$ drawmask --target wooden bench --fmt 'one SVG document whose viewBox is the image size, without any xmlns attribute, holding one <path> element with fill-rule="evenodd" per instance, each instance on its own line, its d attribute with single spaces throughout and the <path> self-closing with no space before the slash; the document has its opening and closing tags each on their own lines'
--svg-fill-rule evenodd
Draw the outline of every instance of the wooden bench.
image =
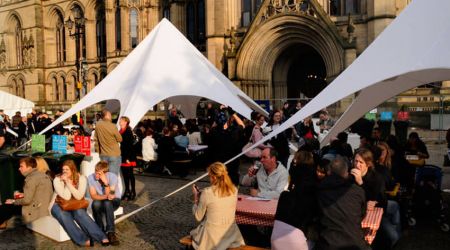
<svg viewBox="0 0 450 250">
<path fill-rule="evenodd" d="M 186 249 L 191 249 L 192 245 L 192 241 L 191 236 L 187 235 L 189 236 L 185 236 L 179 240 L 180 243 L 186 247 Z M 268 250 L 265 248 L 263 248 L 246 245 L 241 246 L 236 248 L 229 248 L 226 250 Z"/>
<path fill-rule="evenodd" d="M 190 159 L 181 159 L 179 160 L 172 160 L 170 163 L 170 165 L 174 168 L 173 170 L 174 174 L 175 172 L 182 177 L 184 177 L 188 175 L 189 173 L 189 171 L 192 166 L 191 167 L 192 160 Z M 195 167 L 194 169 L 195 174 L 196 174 Z"/>
</svg>

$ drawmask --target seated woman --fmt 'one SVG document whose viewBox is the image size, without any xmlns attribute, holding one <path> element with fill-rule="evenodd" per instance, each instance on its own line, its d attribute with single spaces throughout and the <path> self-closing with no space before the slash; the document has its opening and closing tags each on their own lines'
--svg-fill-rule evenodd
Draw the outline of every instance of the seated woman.
<svg viewBox="0 0 450 250">
<path fill-rule="evenodd" d="M 93 246 L 91 239 L 95 241 L 100 242 L 104 245 L 108 245 L 109 241 L 107 237 L 87 213 L 85 208 L 81 208 L 73 211 L 64 211 L 56 202 L 51 209 L 51 213 L 59 222 L 63 227 L 73 242 L 80 246 Z M 87 186 L 87 180 L 85 176 L 79 174 L 73 160 L 67 160 L 63 162 L 62 170 L 62 174 L 55 177 L 53 183 L 56 195 L 65 200 L 69 200 L 73 199 L 80 200 L 84 198 Z"/>
<path fill-rule="evenodd" d="M 401 232 L 400 227 L 400 219 L 399 206 L 397 202 L 387 200 L 385 192 L 385 182 L 383 176 L 378 173 L 375 169 L 375 164 L 373 154 L 369 149 L 361 148 L 356 151 L 354 161 L 354 167 L 351 172 L 355 179 L 355 182 L 364 189 L 367 201 L 376 201 L 378 207 L 382 207 L 384 211 L 382 220 L 380 226 L 380 230 L 385 238 L 386 236 L 389 246 L 384 247 L 386 248 L 393 247 L 400 237 Z"/>
<path fill-rule="evenodd" d="M 147 166 L 152 162 L 156 161 L 157 159 L 157 154 L 155 150 L 159 147 L 158 146 L 155 141 L 153 137 L 154 132 L 153 129 L 149 128 L 145 131 L 146 136 L 142 142 L 142 154 L 143 160 Z"/>
<path fill-rule="evenodd" d="M 377 146 L 380 151 L 380 155 L 378 159 L 377 158 L 377 163 L 375 167 L 375 170 L 383 176 L 385 180 L 385 184 L 386 190 L 392 190 L 396 184 L 396 180 L 394 180 L 391 170 L 392 168 L 392 151 L 387 143 L 383 142 L 378 142 Z"/>
<path fill-rule="evenodd" d="M 37 165 L 36 169 L 40 172 L 45 174 L 50 177 L 51 180 L 53 180 L 55 176 L 55 173 L 52 172 L 49 167 L 46 161 L 43 157 L 39 156 L 36 156 L 35 158 Z"/>
<path fill-rule="evenodd" d="M 413 132 L 409 134 L 409 135 L 405 150 L 405 153 L 409 155 L 416 155 L 421 159 L 427 159 L 429 158 L 429 154 L 427 148 L 425 144 L 419 137 L 418 133 L 417 132 Z"/>
<path fill-rule="evenodd" d="M 231 181 L 226 168 L 224 164 L 217 162 L 210 165 L 207 170 L 210 178 L 211 186 L 204 189 L 200 192 L 195 184 L 193 187 L 194 200 L 193 211 L 196 221 L 201 222 L 198 227 L 190 232 L 193 243 L 192 245 L 194 249 L 224 249 L 238 247 L 245 244 L 242 236 L 235 222 L 235 214 L 237 202 L 237 190 Z"/>
</svg>

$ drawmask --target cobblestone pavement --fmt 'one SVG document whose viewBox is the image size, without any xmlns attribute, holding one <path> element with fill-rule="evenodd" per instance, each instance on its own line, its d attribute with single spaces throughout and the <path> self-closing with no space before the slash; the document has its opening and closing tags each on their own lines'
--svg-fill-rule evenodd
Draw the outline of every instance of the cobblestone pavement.
<svg viewBox="0 0 450 250">
<path fill-rule="evenodd" d="M 191 229 L 196 226 L 191 212 L 191 190 L 188 188 L 172 196 L 159 202 L 118 224 L 117 229 L 118 236 L 121 241 L 121 245 L 117 247 L 110 246 L 109 249 L 183 249 L 177 240 L 188 234 Z M 0 233 L 0 249 L 62 249 L 66 250 L 79 248 L 69 241 L 58 243 L 30 231 L 20 224 L 20 219 L 10 220 L 9 228 Z M 438 225 L 431 220 L 419 221 L 417 227 L 407 229 L 395 249 L 403 250 L 441 249 L 449 249 L 450 243 L 450 232 L 445 233 L 440 231 Z M 186 179 L 150 176 L 137 176 L 137 184 L 138 197 L 136 201 L 123 203 L 126 214 L 178 188 L 203 173 L 199 171 L 196 175 L 189 175 Z M 431 141 L 427 143 L 431 156 L 428 162 L 432 164 L 442 165 L 442 157 L 445 150 L 445 144 L 437 144 Z M 445 175 L 443 188 L 450 188 L 450 168 L 444 168 Z M 200 188 L 208 184 L 205 179 L 199 183 Z M 448 203 L 450 195 L 445 195 Z M 97 244 L 95 248 L 103 248 Z M 245 169 L 243 165 L 241 172 Z"/>
</svg>

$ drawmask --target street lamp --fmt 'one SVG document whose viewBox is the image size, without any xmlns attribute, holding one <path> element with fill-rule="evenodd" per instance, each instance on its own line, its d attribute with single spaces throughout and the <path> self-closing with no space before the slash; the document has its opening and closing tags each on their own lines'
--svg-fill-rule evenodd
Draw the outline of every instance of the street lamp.
<svg viewBox="0 0 450 250">
<path fill-rule="evenodd" d="M 86 60 L 80 55 L 82 55 L 80 43 L 85 32 L 85 22 L 86 20 L 82 14 L 80 9 L 77 5 L 71 9 L 74 19 L 73 21 L 69 15 L 69 17 L 65 24 L 69 32 L 69 36 L 73 39 L 75 39 L 76 46 L 75 65 L 77 73 L 76 76 L 76 87 L 78 90 L 78 99 L 81 100 L 83 90 L 86 91 L 86 76 L 88 66 Z M 85 111 L 84 113 L 84 119 L 86 119 Z"/>
</svg>

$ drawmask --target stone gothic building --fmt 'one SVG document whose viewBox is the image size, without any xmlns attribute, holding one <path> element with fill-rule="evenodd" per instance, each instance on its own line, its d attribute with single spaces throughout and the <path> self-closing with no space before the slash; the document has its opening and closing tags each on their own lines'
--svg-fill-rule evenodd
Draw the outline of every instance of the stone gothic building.
<svg viewBox="0 0 450 250">
<path fill-rule="evenodd" d="M 219 69 L 252 98 L 278 100 L 289 98 L 312 98 L 350 64 L 405 7 L 412 0 L 0 0 L 0 89 L 33 101 L 39 106 L 48 110 L 59 108 L 67 109 L 84 94 L 84 89 L 91 90 L 129 54 L 163 17 L 167 18 Z"/>
</svg>

